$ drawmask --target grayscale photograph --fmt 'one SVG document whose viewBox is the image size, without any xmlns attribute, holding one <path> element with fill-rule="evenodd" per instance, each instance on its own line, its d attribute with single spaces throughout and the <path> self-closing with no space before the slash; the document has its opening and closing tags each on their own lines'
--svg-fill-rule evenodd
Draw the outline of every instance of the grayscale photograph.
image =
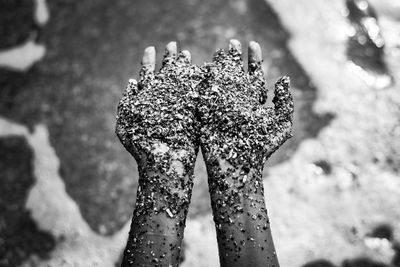
<svg viewBox="0 0 400 267">
<path fill-rule="evenodd" d="M 57 0 L 0 0 L 0 267 L 342 267 L 400 267 L 400 0 L 105 0 L 89 1 Z"/>
</svg>

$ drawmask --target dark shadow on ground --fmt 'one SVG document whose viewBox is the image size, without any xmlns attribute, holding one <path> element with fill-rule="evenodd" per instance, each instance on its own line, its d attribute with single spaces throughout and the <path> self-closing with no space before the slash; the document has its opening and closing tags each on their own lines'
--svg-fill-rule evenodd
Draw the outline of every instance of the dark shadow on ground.
<svg viewBox="0 0 400 267">
<path fill-rule="evenodd" d="M 25 209 L 25 204 L 28 192 L 34 181 L 32 170 L 32 162 L 33 156 L 29 147 L 24 138 L 14 137 L 0 138 L 0 168 L 1 172 L 0 187 L 0 266 L 18 266 L 31 255 L 36 255 L 43 258 L 47 256 L 49 251 L 51 251 L 55 245 L 55 241 L 50 234 L 40 230 L 30 216 L 30 212 Z"/>
<path fill-rule="evenodd" d="M 32 13 L 34 6 L 34 1 L 30 0 L 16 0 L 14 1 L 2 1 L 0 11 L 0 49 L 5 49 L 13 47 L 16 45 L 19 45 L 25 41 L 29 38 L 33 30 L 36 26 L 33 18 Z"/>
</svg>

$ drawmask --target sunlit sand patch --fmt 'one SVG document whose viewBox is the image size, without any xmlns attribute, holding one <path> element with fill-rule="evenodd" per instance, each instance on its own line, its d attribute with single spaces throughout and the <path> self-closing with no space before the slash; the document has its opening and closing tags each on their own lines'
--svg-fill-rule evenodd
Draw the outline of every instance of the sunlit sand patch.
<svg viewBox="0 0 400 267">
<path fill-rule="evenodd" d="M 387 18 L 396 19 L 400 19 L 400 2 L 395 0 L 369 0 L 369 1 L 373 6 L 377 12 L 379 17 L 380 16 L 384 16 Z"/>
<path fill-rule="evenodd" d="M 48 21 L 50 16 L 47 5 L 46 0 L 35 0 L 35 5 L 34 16 L 36 23 L 40 26 L 44 26 Z"/>
<path fill-rule="evenodd" d="M 11 136 L 15 135 L 20 136 L 27 136 L 29 133 L 28 129 L 24 126 L 1 117 L 0 118 L 0 138 L 3 137 Z"/>
<path fill-rule="evenodd" d="M 46 52 L 45 46 L 38 44 L 31 40 L 30 40 L 25 43 L 19 46 L 14 47 L 6 50 L 0 51 L 0 67 L 3 67 L 19 71 L 24 71 L 30 68 L 34 64 L 39 61 L 43 58 Z"/>
<path fill-rule="evenodd" d="M 381 89 L 385 89 L 390 87 L 393 81 L 391 76 L 387 74 L 377 74 L 367 70 L 359 66 L 351 61 L 347 62 L 347 68 L 348 68 L 355 73 L 354 74 L 358 76 L 364 81 L 366 85 L 372 88 Z"/>
<path fill-rule="evenodd" d="M 26 71 L 33 65 L 44 57 L 46 53 L 46 48 L 44 45 L 35 43 L 33 40 L 27 40 L 26 42 L 20 45 L 4 50 L 0 51 L 0 67 L 2 67 L 18 71 Z M 35 8 L 33 11 L 34 20 L 38 26 L 44 26 L 48 21 L 50 16 L 48 8 L 45 0 L 35 0 Z"/>
<path fill-rule="evenodd" d="M 34 256 L 27 260 L 24 266 L 113 266 L 118 259 L 125 245 L 127 239 L 129 228 L 129 222 L 117 233 L 111 237 L 107 237 L 101 236 L 95 233 L 84 220 L 77 204 L 65 191 L 65 185 L 62 179 L 59 175 L 59 160 L 54 150 L 50 144 L 47 128 L 43 125 L 37 125 L 31 134 L 26 127 L 0 117 L 0 137 L 16 135 L 25 137 L 33 152 L 34 156 L 33 164 L 35 183 L 32 187 L 27 197 L 26 208 L 31 211 L 31 216 L 37 224 L 39 228 L 52 234 L 58 241 L 55 250 L 51 252 L 49 259 L 45 260 L 41 260 Z"/>
<path fill-rule="evenodd" d="M 216 267 L 220 266 L 219 263 L 217 243 L 215 227 L 211 215 L 207 215 L 209 216 L 200 217 L 195 220 L 188 220 L 184 235 L 185 249 L 185 261 L 180 265 L 183 267 Z"/>
<path fill-rule="evenodd" d="M 383 251 L 374 249 L 365 241 L 367 232 L 376 224 L 386 222 L 392 224 L 398 237 L 400 233 L 400 213 L 396 207 L 400 200 L 400 182 L 397 175 L 389 169 L 385 162 L 386 157 L 398 157 L 400 153 L 400 131 L 395 131 L 398 123 L 400 99 L 399 88 L 394 85 L 387 90 L 377 92 L 365 83 L 365 78 L 355 74 L 353 69 L 347 65 L 346 50 L 346 30 L 348 26 L 342 14 L 344 7 L 344 1 L 303 0 L 294 2 L 289 0 L 268 0 L 280 17 L 282 22 L 291 34 L 289 45 L 291 50 L 318 88 L 318 98 L 314 108 L 317 112 L 330 112 L 336 116 L 329 126 L 325 127 L 315 139 L 304 141 L 289 161 L 268 170 L 268 178 L 265 183 L 267 201 L 278 255 L 283 266 L 293 267 L 311 260 L 325 258 L 339 264 L 343 259 L 361 256 L 366 256 L 388 263 L 393 252 L 390 246 L 382 246 Z M 307 166 L 318 160 L 324 160 L 330 163 L 332 167 L 331 174 L 325 174 Z M 390 68 L 396 67 L 393 62 L 400 59 L 388 58 Z M 399 73 L 400 66 L 397 64 L 397 69 L 391 69 L 391 73 Z M 385 38 L 385 27 L 382 34 Z"/>
<path fill-rule="evenodd" d="M 393 75 L 399 77 L 400 61 L 398 60 L 400 57 L 400 35 L 398 30 L 400 27 L 400 1 L 397 4 L 397 9 L 393 7 L 397 12 L 397 17 L 392 16 L 392 14 L 386 12 L 386 10 L 380 11 L 378 8 L 378 14 L 383 16 L 379 18 L 380 20 L 380 24 L 382 31 L 383 38 L 385 39 L 386 44 L 386 48 L 385 52 L 387 61 L 390 68 L 398 72 L 394 72 Z"/>
</svg>

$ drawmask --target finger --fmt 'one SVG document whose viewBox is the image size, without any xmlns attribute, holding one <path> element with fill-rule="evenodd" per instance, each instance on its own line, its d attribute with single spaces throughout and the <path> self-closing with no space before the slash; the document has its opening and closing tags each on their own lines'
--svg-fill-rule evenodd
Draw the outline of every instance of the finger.
<svg viewBox="0 0 400 267">
<path fill-rule="evenodd" d="M 262 67 L 262 53 L 260 45 L 254 41 L 250 41 L 248 47 L 248 70 L 252 84 L 260 91 L 260 95 L 259 100 L 260 104 L 265 104 L 267 99 L 267 95 L 268 91 L 265 85 L 265 81 L 264 74 Z"/>
<path fill-rule="evenodd" d="M 248 70 L 250 74 L 260 74 L 260 71 L 263 76 L 262 69 L 262 53 L 260 45 L 256 42 L 255 41 L 251 41 L 249 42 L 248 51 Z"/>
<path fill-rule="evenodd" d="M 190 51 L 186 50 L 183 50 L 182 53 L 188 62 L 191 63 L 191 55 Z"/>
<path fill-rule="evenodd" d="M 242 53 L 242 49 L 240 41 L 239 41 L 236 39 L 231 39 L 229 45 L 229 50 L 231 51 L 238 52 L 240 54 Z"/>
<path fill-rule="evenodd" d="M 273 101 L 275 107 L 273 112 L 275 116 L 273 123 L 267 122 L 265 123 L 268 133 L 271 129 L 270 138 L 270 142 L 268 150 L 269 152 L 267 158 L 287 140 L 292 136 L 293 114 L 293 101 L 292 96 L 289 89 L 290 85 L 290 79 L 287 77 L 282 77 L 276 82 L 275 87 L 275 95 Z"/>
<path fill-rule="evenodd" d="M 165 52 L 163 60 L 163 66 L 171 63 L 175 61 L 176 60 L 177 52 L 177 43 L 173 41 L 171 42 L 169 42 L 166 46 Z"/>
<path fill-rule="evenodd" d="M 292 123 L 293 112 L 294 112 L 293 100 L 292 96 L 290 92 L 290 81 L 289 77 L 284 76 L 277 81 L 275 85 L 275 91 L 273 101 L 275 108 L 275 114 L 279 123 L 287 124 L 287 122 Z"/>
<path fill-rule="evenodd" d="M 155 48 L 154 46 L 150 46 L 145 49 L 142 61 L 142 65 L 140 73 L 140 81 L 139 88 L 143 88 L 147 81 L 152 79 L 154 76 L 155 65 L 156 59 L 156 53 Z"/>
<path fill-rule="evenodd" d="M 191 62 L 191 54 L 188 50 L 184 50 L 180 52 L 178 56 L 177 62 L 181 63 L 181 64 L 185 63 L 190 64 Z"/>
<path fill-rule="evenodd" d="M 156 60 L 156 54 L 155 47 L 153 46 L 148 46 L 144 51 L 144 53 L 142 61 L 142 69 L 145 68 L 152 72 L 154 72 Z"/>
<path fill-rule="evenodd" d="M 137 90 L 138 84 L 136 80 L 137 79 L 129 79 L 128 84 L 124 93 L 124 95 L 131 95 L 133 96 L 137 94 Z"/>
<path fill-rule="evenodd" d="M 223 49 L 218 49 L 214 52 L 213 57 L 213 61 L 218 61 L 219 57 L 220 58 L 226 57 L 226 55 Z"/>
<path fill-rule="evenodd" d="M 130 104 L 131 101 L 138 91 L 138 84 L 136 80 L 134 79 L 129 79 L 129 80 L 118 106 L 118 113 L 122 112 L 124 110 L 129 108 Z"/>
<path fill-rule="evenodd" d="M 116 125 L 115 132 L 120 140 L 124 146 L 128 148 L 129 144 L 129 140 L 127 140 L 127 133 L 126 128 L 127 122 L 131 113 L 131 107 L 134 96 L 138 93 L 138 82 L 134 79 L 129 79 L 128 84 L 118 105 L 117 114 L 117 121 Z"/>
<path fill-rule="evenodd" d="M 237 61 L 241 61 L 242 49 L 241 44 L 238 40 L 234 39 L 231 39 L 229 45 L 229 53 L 233 58 L 233 60 Z"/>
</svg>

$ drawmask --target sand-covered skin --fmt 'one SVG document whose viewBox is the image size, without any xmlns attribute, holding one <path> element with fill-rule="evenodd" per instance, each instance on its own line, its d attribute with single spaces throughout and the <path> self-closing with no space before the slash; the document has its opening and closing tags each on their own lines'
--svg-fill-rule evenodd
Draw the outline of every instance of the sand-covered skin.
<svg viewBox="0 0 400 267">
<path fill-rule="evenodd" d="M 262 178 L 262 169 L 267 158 L 283 143 L 291 136 L 293 102 L 289 90 L 289 78 L 283 77 L 275 84 L 275 96 L 273 100 L 276 108 L 267 108 L 263 106 L 265 102 L 267 93 L 262 70 L 259 62 L 250 65 L 248 74 L 244 71 L 240 53 L 237 49 L 231 48 L 226 54 L 223 50 L 218 50 L 213 62 L 205 66 L 206 78 L 200 87 L 200 96 L 199 115 L 201 123 L 201 146 L 208 172 L 209 188 L 217 234 L 221 266 L 260 266 L 264 264 L 268 266 L 279 266 L 272 240 L 267 211 L 265 205 Z"/>
<path fill-rule="evenodd" d="M 125 147 L 135 158 L 138 163 L 140 176 L 137 200 L 127 247 L 124 254 L 123 266 L 163 266 L 167 264 L 177 265 L 193 183 L 193 169 L 198 149 L 199 133 L 209 173 L 209 185 L 216 226 L 222 267 L 246 263 L 260 264 L 267 261 L 273 266 L 279 266 L 272 240 L 267 213 L 263 196 L 262 171 L 265 161 L 291 134 L 293 103 L 289 90 L 289 78 L 283 77 L 275 85 L 274 108 L 267 108 L 263 106 L 266 100 L 266 88 L 260 61 L 250 65 L 250 74 L 244 72 L 240 52 L 232 48 L 226 55 L 221 49 L 212 63 L 205 66 L 202 70 L 190 65 L 182 53 L 176 60 L 165 58 L 160 72 L 154 76 L 151 66 L 144 66 L 141 72 L 141 80 L 138 86 L 135 80 L 130 81 L 118 108 L 116 133 Z"/>
<path fill-rule="evenodd" d="M 195 118 L 196 103 L 198 96 L 195 89 L 201 78 L 198 68 L 190 64 L 182 53 L 177 60 L 170 58 L 165 58 L 161 70 L 155 75 L 149 66 L 144 66 L 141 72 L 141 80 L 138 85 L 135 80 L 130 81 L 118 108 L 116 132 L 124 146 L 135 158 L 138 163 L 140 177 L 135 210 L 133 218 L 127 247 L 124 255 L 123 266 L 178 266 L 184 227 L 193 185 L 193 170 L 198 148 L 198 124 Z"/>
</svg>

